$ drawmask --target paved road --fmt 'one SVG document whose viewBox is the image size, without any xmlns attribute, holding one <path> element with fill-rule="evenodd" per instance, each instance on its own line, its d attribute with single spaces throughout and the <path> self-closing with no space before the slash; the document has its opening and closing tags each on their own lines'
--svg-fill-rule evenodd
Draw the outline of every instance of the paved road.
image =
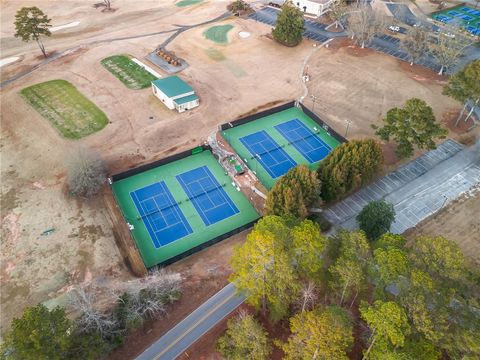
<svg viewBox="0 0 480 360">
<path fill-rule="evenodd" d="M 427 217 L 435 213 L 447 202 L 456 198 L 462 193 L 474 187 L 480 186 L 480 139 L 474 147 L 466 148 L 452 140 L 447 140 L 436 149 L 425 154 L 384 177 L 361 189 L 342 201 L 328 208 L 324 213 L 325 217 L 337 227 L 352 230 L 357 228 L 355 217 L 369 201 L 382 199 L 394 205 L 396 217 L 391 229 L 392 233 L 402 233 Z"/>
<path fill-rule="evenodd" d="M 236 290 L 233 284 L 230 283 L 216 294 L 199 307 L 183 320 L 154 343 L 141 354 L 137 358 L 137 360 L 171 360 L 175 359 L 185 351 L 204 334 L 233 311 L 245 301 L 245 296 L 236 294 Z"/>
</svg>

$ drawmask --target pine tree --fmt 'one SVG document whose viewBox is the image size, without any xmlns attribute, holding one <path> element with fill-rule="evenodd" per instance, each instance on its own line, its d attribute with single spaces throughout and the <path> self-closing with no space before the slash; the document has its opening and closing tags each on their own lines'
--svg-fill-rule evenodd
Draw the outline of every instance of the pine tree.
<svg viewBox="0 0 480 360">
<path fill-rule="evenodd" d="M 280 13 L 278 14 L 275 26 L 272 32 L 273 38 L 277 41 L 288 46 L 296 46 L 302 41 L 302 34 L 305 29 L 304 26 L 304 22 L 303 13 L 293 4 L 291 0 L 287 0 L 284 4 Z"/>
<path fill-rule="evenodd" d="M 401 158 L 406 158 L 413 155 L 414 147 L 431 150 L 436 148 L 434 139 L 444 139 L 449 131 L 442 128 L 436 121 L 432 109 L 425 101 L 415 98 L 407 100 L 403 108 L 394 108 L 389 110 L 384 121 L 385 125 L 380 128 L 374 125 L 371 126 L 378 131 L 375 132 L 382 140 L 389 141 L 392 137 L 397 144 L 396 154 Z"/>
<path fill-rule="evenodd" d="M 308 214 L 308 208 L 318 199 L 320 190 L 320 182 L 315 171 L 310 171 L 306 165 L 299 165 L 289 171 L 277 181 L 272 189 L 268 194 L 265 206 L 266 213 L 270 215 L 286 215 L 298 218 L 305 218 Z"/>
<path fill-rule="evenodd" d="M 383 155 L 380 145 L 372 139 L 368 140 L 353 140 L 343 144 L 332 151 L 321 163 L 318 173 L 321 185 L 321 196 L 323 200 L 328 201 L 335 200 L 343 196 L 353 190 L 369 182 L 380 170 L 383 163 Z"/>
</svg>

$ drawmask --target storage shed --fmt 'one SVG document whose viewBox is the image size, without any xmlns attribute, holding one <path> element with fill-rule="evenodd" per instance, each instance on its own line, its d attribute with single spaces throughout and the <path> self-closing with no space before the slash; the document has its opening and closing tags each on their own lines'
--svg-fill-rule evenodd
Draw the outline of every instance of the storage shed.
<svg viewBox="0 0 480 360">
<path fill-rule="evenodd" d="M 169 77 L 163 78 L 152 81 L 152 88 L 154 95 L 158 98 L 170 109 L 176 109 L 179 113 L 199 106 L 199 98 L 192 87 L 177 76 L 171 76 Z"/>
</svg>

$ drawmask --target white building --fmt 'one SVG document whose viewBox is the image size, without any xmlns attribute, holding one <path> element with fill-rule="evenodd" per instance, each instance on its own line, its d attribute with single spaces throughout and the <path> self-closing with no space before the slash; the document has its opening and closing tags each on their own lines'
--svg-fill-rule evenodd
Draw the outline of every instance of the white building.
<svg viewBox="0 0 480 360">
<path fill-rule="evenodd" d="M 177 76 L 170 76 L 170 77 L 158 79 L 152 82 L 152 88 L 154 95 L 158 98 L 170 109 L 176 109 L 179 113 L 199 106 L 199 98 L 191 86 L 186 83 Z"/>
<path fill-rule="evenodd" d="M 313 15 L 318 17 L 324 14 L 328 11 L 329 7 L 335 0 L 292 0 L 293 4 L 297 6 L 301 11 L 307 14 Z M 278 5 L 282 5 L 286 1 L 277 0 L 272 2 L 280 4 Z"/>
</svg>

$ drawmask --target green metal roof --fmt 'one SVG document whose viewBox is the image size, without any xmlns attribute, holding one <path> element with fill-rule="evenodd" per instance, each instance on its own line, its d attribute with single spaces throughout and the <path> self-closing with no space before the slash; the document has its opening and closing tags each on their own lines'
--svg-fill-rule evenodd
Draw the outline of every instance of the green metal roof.
<svg viewBox="0 0 480 360">
<path fill-rule="evenodd" d="M 192 87 L 186 83 L 177 76 L 171 76 L 169 77 L 163 78 L 152 81 L 152 84 L 159 88 L 163 93 L 169 97 L 178 96 L 190 92 L 194 91 Z"/>
<path fill-rule="evenodd" d="M 192 101 L 199 99 L 197 95 L 196 94 L 192 94 L 187 96 L 175 99 L 174 102 L 178 105 L 179 105 Z"/>
</svg>

